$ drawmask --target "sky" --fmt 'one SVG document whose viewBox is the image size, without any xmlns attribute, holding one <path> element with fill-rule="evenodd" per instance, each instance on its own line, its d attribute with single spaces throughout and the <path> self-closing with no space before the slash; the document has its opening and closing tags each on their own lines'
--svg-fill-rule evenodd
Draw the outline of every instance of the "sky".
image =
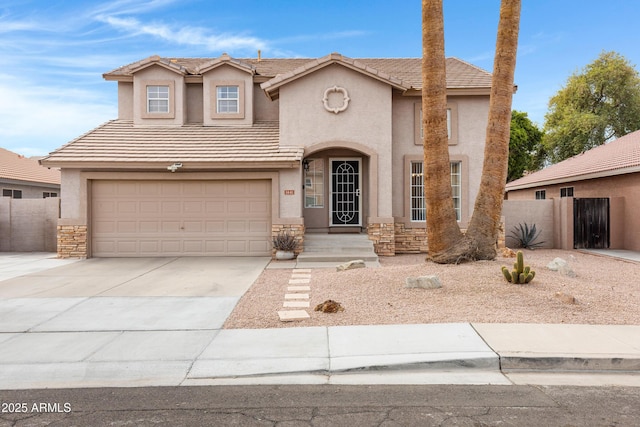
<svg viewBox="0 0 640 427">
<path fill-rule="evenodd" d="M 46 0 L 1 0 L 0 5 L 0 147 L 28 156 L 45 155 L 106 121 L 117 117 L 117 83 L 103 80 L 102 73 L 156 54 L 165 57 L 219 57 L 223 52 L 238 58 L 256 57 L 259 49 L 263 58 L 296 57 L 314 58 L 337 52 L 349 57 L 420 57 L 422 53 L 421 38 L 421 2 L 417 0 L 226 0 L 114 0 L 110 1 Z M 542 127 L 549 100 L 566 82 L 570 75 L 579 71 L 605 51 L 617 51 L 636 67 L 640 62 L 640 38 L 637 32 L 637 18 L 640 14 L 640 0 L 523 0 L 515 82 L 519 88 L 513 99 L 513 108 L 527 113 L 534 122 Z M 446 55 L 460 58 L 488 71 L 492 70 L 500 0 L 444 0 L 445 40 Z"/>
</svg>

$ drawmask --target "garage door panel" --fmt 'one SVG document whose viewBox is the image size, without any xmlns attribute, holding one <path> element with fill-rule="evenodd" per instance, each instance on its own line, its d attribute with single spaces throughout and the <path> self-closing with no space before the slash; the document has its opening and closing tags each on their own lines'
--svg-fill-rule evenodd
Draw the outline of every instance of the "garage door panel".
<svg viewBox="0 0 640 427">
<path fill-rule="evenodd" d="M 165 256 L 188 255 L 271 255 L 271 206 L 271 181 L 193 181 L 173 182 L 151 181 L 127 182 L 125 181 L 93 181 L 92 188 L 92 255 L 97 256 Z"/>
</svg>

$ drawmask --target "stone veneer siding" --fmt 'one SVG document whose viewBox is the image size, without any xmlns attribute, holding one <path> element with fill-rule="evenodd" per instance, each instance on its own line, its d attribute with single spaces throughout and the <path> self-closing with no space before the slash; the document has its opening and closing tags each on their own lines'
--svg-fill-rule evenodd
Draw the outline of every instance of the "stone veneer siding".
<svg viewBox="0 0 640 427">
<path fill-rule="evenodd" d="M 407 254 L 428 253 L 428 248 L 426 226 L 424 227 L 408 228 L 402 223 L 395 223 L 395 254 Z M 505 237 L 504 222 L 501 222 L 498 235 L 497 248 L 505 248 Z M 462 233 L 467 232 L 463 228 Z"/>
<path fill-rule="evenodd" d="M 296 256 L 300 254 L 304 249 L 304 240 L 305 226 L 300 224 L 272 224 L 272 237 L 277 236 L 280 232 L 293 233 L 295 237 L 298 242 L 298 247 L 295 251 Z M 272 247 L 272 258 L 275 259 L 276 249 Z"/>
<path fill-rule="evenodd" d="M 380 256 L 394 256 L 396 253 L 396 246 L 394 224 L 392 223 L 373 223 L 368 225 L 367 232 L 370 240 L 372 240 L 374 244 L 374 251 Z"/>
<path fill-rule="evenodd" d="M 57 225 L 57 254 L 59 258 L 87 258 L 87 225 Z"/>
</svg>

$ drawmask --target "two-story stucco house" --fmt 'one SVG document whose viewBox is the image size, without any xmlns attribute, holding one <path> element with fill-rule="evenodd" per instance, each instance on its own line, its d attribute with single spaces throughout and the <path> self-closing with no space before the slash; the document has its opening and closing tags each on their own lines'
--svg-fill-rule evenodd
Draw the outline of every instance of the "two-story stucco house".
<svg viewBox="0 0 640 427">
<path fill-rule="evenodd" d="M 421 59 L 363 58 L 354 60 L 335 53 L 318 59 L 235 59 L 225 54 L 215 59 L 151 57 L 104 74 L 105 80 L 118 82 L 118 117 L 91 131 L 47 156 L 42 164 L 62 168 L 63 198 L 59 225 L 58 250 L 60 257 L 74 256 L 271 255 L 271 236 L 285 229 L 301 237 L 306 233 L 353 232 L 368 233 L 379 255 L 425 251 L 425 211 L 423 194 L 421 116 Z M 491 74 L 459 59 L 449 58 L 447 62 L 448 107 L 452 189 L 461 228 L 469 221 L 480 179 L 491 82 Z"/>
</svg>

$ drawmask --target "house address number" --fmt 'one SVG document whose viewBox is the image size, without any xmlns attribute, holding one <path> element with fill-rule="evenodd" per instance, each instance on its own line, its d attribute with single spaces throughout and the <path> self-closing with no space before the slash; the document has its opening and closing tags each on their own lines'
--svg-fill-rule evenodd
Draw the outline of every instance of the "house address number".
<svg viewBox="0 0 640 427">
<path fill-rule="evenodd" d="M 292 189 L 286 189 L 285 191 L 284 189 L 284 194 L 287 195 L 294 195 L 295 193 L 296 192 Z"/>
</svg>

